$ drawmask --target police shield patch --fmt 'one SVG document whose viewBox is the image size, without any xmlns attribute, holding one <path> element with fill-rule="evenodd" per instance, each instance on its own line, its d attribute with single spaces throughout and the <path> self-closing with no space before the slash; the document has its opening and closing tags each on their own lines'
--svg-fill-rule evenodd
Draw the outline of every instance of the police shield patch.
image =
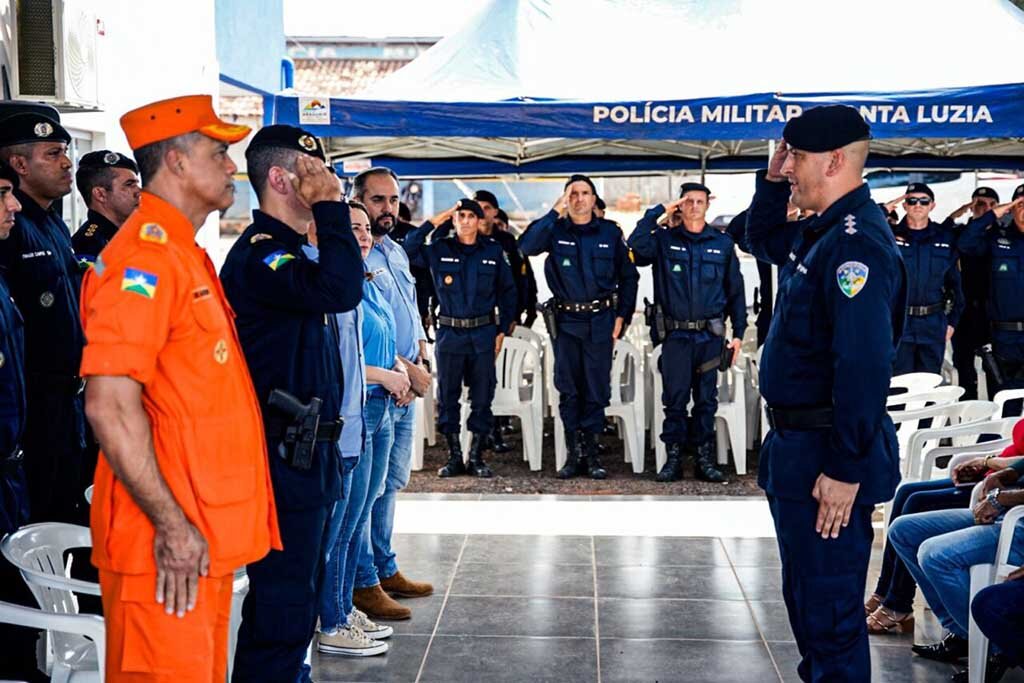
<svg viewBox="0 0 1024 683">
<path fill-rule="evenodd" d="M 849 298 L 855 297 L 863 288 L 867 281 L 869 273 L 869 269 L 867 265 L 863 263 L 855 261 L 848 261 L 839 266 L 837 270 L 837 278 L 838 284 L 843 294 Z"/>
</svg>

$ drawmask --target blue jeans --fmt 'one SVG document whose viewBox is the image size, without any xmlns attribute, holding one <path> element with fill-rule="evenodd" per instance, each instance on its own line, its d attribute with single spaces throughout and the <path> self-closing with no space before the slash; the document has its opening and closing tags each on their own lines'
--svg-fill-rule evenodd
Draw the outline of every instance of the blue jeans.
<svg viewBox="0 0 1024 683">
<path fill-rule="evenodd" d="M 393 432 L 393 442 L 388 459 L 386 479 L 383 491 L 373 504 L 370 522 L 370 547 L 360 554 L 355 584 L 356 589 L 377 585 L 381 578 L 393 577 L 398 571 L 396 556 L 391 545 L 397 494 L 408 484 L 411 472 L 411 463 L 415 417 L 415 401 L 407 406 L 391 405 L 391 417 Z"/>
<path fill-rule="evenodd" d="M 962 638 L 968 638 L 970 587 L 970 566 L 993 562 L 1001 526 L 1001 521 L 988 525 L 975 525 L 972 510 L 946 510 L 905 515 L 894 522 L 889 528 L 889 540 L 917 583 L 936 616 L 945 629 Z M 1024 523 L 1018 523 L 1010 556 L 1010 563 L 1020 564 L 1024 553 L 1021 544 L 1024 540 Z"/>
<path fill-rule="evenodd" d="M 358 559 L 363 545 L 368 543 L 367 527 L 373 500 L 380 492 L 386 472 L 387 457 L 380 457 L 390 450 L 392 435 L 389 406 L 391 402 L 387 395 L 379 392 L 369 392 L 364 409 L 365 435 L 363 451 L 355 467 L 347 477 L 344 505 L 341 521 L 332 518 L 331 525 L 337 525 L 334 544 L 327 552 L 325 576 L 320 592 L 320 631 L 330 632 L 346 625 L 352 609 L 352 597 Z"/>
</svg>

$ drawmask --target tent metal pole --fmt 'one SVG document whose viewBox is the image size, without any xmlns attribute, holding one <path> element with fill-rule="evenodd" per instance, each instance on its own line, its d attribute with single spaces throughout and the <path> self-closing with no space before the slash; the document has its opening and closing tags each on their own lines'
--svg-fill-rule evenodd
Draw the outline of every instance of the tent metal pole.
<svg viewBox="0 0 1024 683">
<path fill-rule="evenodd" d="M 705 179 L 706 181 L 707 167 L 708 156 L 706 153 L 702 153 L 700 158 L 701 162 L 701 169 L 700 180 L 701 184 L 706 184 Z"/>
</svg>

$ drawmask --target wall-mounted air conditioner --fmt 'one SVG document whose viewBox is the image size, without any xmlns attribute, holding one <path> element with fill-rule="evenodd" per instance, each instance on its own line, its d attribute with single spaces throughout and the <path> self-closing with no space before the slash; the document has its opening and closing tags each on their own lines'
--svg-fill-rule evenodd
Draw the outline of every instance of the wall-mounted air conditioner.
<svg viewBox="0 0 1024 683">
<path fill-rule="evenodd" d="M 17 0 L 14 4 L 14 37 L 13 94 L 16 99 L 44 101 L 66 111 L 100 109 L 98 55 L 98 19 L 88 0 Z"/>
</svg>

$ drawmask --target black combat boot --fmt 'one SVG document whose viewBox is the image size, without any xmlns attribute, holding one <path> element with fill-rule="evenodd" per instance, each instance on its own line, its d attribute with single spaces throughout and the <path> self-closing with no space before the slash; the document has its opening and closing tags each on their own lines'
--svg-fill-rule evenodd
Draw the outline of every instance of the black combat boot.
<svg viewBox="0 0 1024 683">
<path fill-rule="evenodd" d="M 458 432 L 445 434 L 449 451 L 449 456 L 447 464 L 438 470 L 438 476 L 444 478 L 458 476 L 466 474 L 467 470 L 463 460 L 463 456 Z"/>
<path fill-rule="evenodd" d="M 466 467 L 466 472 L 479 478 L 489 478 L 493 477 L 493 473 L 489 466 L 483 461 L 483 452 L 485 449 L 486 435 L 478 433 L 473 433 L 469 454 L 469 461 Z"/>
<path fill-rule="evenodd" d="M 712 445 L 709 443 L 705 443 L 698 446 L 695 461 L 695 474 L 696 478 L 702 481 L 717 483 L 725 483 L 727 480 L 724 474 L 716 467 Z"/>
<path fill-rule="evenodd" d="M 512 448 L 504 439 L 503 430 L 497 424 L 489 437 L 491 451 L 492 450 L 495 454 L 502 454 L 510 452 Z"/>
<path fill-rule="evenodd" d="M 656 476 L 656 481 L 661 482 L 671 482 L 683 479 L 683 458 L 682 445 L 678 443 L 672 443 L 667 445 L 667 460 Z"/>
<path fill-rule="evenodd" d="M 597 435 L 589 432 L 583 432 L 582 446 L 583 458 L 581 465 L 581 469 L 585 467 L 587 473 L 592 479 L 601 480 L 606 479 L 608 475 L 606 470 L 602 466 L 599 459 L 599 452 Z"/>
<path fill-rule="evenodd" d="M 557 478 L 564 480 L 570 479 L 576 477 L 580 472 L 580 451 L 579 436 L 577 432 L 569 430 L 565 432 L 565 438 L 567 454 L 567 458 L 565 463 L 561 469 L 557 471 Z"/>
</svg>

